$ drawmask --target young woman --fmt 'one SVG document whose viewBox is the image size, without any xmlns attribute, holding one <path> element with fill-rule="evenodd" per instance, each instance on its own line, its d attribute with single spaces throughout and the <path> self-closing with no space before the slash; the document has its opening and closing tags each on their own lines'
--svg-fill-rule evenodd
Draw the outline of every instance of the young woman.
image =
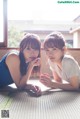
<svg viewBox="0 0 80 119">
<path fill-rule="evenodd" d="M 46 37 L 46 38 L 44 42 L 44 49 L 49 59 L 48 62 L 51 70 L 53 74 L 53 79 L 55 80 L 51 80 L 50 76 L 48 75 L 50 74 L 42 74 L 40 78 L 40 82 L 44 84 L 46 86 L 52 88 L 56 88 L 57 90 L 57 88 L 65 90 L 75 90 L 79 89 L 80 85 L 80 69 L 77 61 L 71 56 L 67 54 L 66 53 L 67 49 L 65 44 L 65 40 L 63 36 L 60 32 L 54 32 L 50 34 Z M 67 82 L 68 83 L 63 82 L 63 80 Z"/>
<path fill-rule="evenodd" d="M 29 34 L 29 33 L 25 35 L 22 40 L 20 44 L 20 49 L 21 50 L 17 51 L 18 50 L 10 52 L 5 55 L 0 61 L 0 88 L 2 88 L 10 84 L 15 83 L 18 88 L 21 89 L 33 90 L 37 95 L 40 95 L 41 93 L 41 91 L 39 87 L 38 86 L 34 86 L 30 84 L 27 84 L 28 81 L 31 75 L 32 69 L 37 70 L 40 65 L 40 47 L 41 45 L 39 36 L 38 36 L 35 34 Z"/>
</svg>

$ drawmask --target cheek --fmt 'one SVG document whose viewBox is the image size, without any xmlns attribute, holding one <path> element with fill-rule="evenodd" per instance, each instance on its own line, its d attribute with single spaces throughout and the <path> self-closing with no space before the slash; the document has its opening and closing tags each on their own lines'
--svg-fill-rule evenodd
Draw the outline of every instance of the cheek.
<svg viewBox="0 0 80 119">
<path fill-rule="evenodd" d="M 24 57 L 26 58 L 29 57 L 29 53 L 26 51 L 22 52 L 24 53 Z"/>
<path fill-rule="evenodd" d="M 36 58 L 39 54 L 39 51 L 37 52 L 36 53 Z"/>
<path fill-rule="evenodd" d="M 38 57 L 39 55 L 39 53 L 35 53 L 37 54 L 34 56 Z"/>
<path fill-rule="evenodd" d="M 59 59 L 60 58 L 64 55 L 62 52 L 59 52 L 58 55 Z"/>
<path fill-rule="evenodd" d="M 49 52 L 46 52 L 46 55 L 49 56 Z"/>
</svg>

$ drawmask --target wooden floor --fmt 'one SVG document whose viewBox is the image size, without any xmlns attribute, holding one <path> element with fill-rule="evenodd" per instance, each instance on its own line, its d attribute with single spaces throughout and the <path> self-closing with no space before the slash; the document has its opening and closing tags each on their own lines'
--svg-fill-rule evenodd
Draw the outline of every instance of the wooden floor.
<svg viewBox="0 0 80 119">
<path fill-rule="evenodd" d="M 77 92 L 57 90 L 49 90 L 44 86 L 36 80 L 32 80 L 28 82 L 31 83 L 33 83 L 40 86 L 43 92 L 42 96 L 38 97 L 39 98 L 29 96 L 27 93 L 27 92 L 22 91 L 18 91 L 13 83 L 11 90 L 1 90 L 0 93 L 0 119 L 32 119 L 80 119 L 80 91 Z"/>
</svg>

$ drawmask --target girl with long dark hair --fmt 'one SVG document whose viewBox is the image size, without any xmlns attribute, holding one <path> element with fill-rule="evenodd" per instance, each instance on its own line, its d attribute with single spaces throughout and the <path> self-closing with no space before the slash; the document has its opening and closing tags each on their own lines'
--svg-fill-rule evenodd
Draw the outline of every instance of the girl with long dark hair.
<svg viewBox="0 0 80 119">
<path fill-rule="evenodd" d="M 21 42 L 20 45 L 20 50 L 18 51 L 16 50 L 8 53 L 4 56 L 3 57 L 0 61 L 0 88 L 2 88 L 13 83 L 15 83 L 18 88 L 21 89 L 33 90 L 37 95 L 40 95 L 41 93 L 41 91 L 39 87 L 38 86 L 30 85 L 32 84 L 27 84 L 28 80 L 30 79 L 31 73 L 34 70 L 38 71 L 38 70 L 40 66 L 40 50 L 41 44 L 39 36 L 35 34 L 27 33 L 29 34 L 27 34 L 23 37 Z"/>
</svg>

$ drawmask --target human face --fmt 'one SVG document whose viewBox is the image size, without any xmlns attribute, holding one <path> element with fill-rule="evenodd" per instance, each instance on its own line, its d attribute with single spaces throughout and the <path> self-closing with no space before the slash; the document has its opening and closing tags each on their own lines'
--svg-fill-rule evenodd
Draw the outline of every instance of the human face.
<svg viewBox="0 0 80 119">
<path fill-rule="evenodd" d="M 35 49 L 33 49 L 30 47 L 26 47 L 23 52 L 24 56 L 26 61 L 29 62 L 37 58 L 39 54 L 39 50 Z"/>
<path fill-rule="evenodd" d="M 45 50 L 48 57 L 52 62 L 56 62 L 57 63 L 61 62 L 62 58 L 64 54 L 64 50 L 62 48 L 62 50 L 55 47 L 51 48 L 48 48 Z"/>
</svg>

